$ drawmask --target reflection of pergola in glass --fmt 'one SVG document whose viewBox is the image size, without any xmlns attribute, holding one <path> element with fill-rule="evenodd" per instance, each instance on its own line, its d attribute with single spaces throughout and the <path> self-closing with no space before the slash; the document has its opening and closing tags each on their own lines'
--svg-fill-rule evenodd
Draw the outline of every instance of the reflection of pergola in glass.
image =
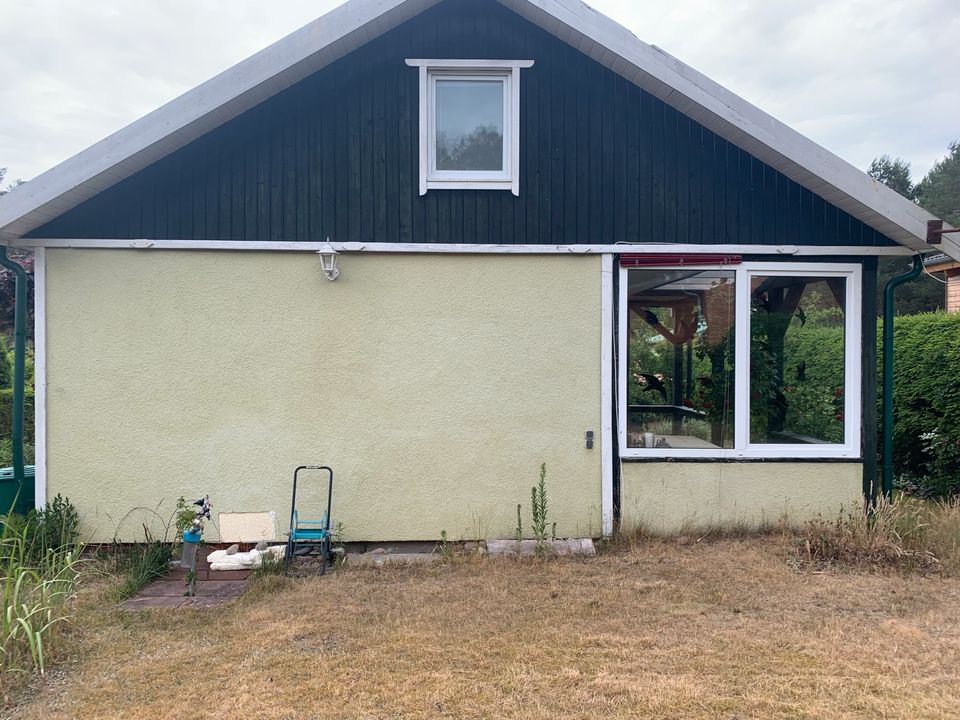
<svg viewBox="0 0 960 720">
<path fill-rule="evenodd" d="M 632 271 L 628 274 L 628 290 L 629 327 L 632 333 L 642 323 L 652 329 L 673 347 L 673 365 L 669 391 L 656 377 L 640 373 L 649 387 L 660 393 L 663 403 L 631 405 L 628 409 L 631 413 L 658 413 L 672 417 L 672 435 L 681 435 L 684 417 L 709 420 L 711 444 L 722 448 L 731 438 L 732 376 L 726 369 L 732 347 L 726 342 L 732 332 L 734 320 L 734 293 L 733 272 L 724 270 L 678 270 Z M 711 364 L 710 377 L 697 378 L 701 384 L 718 385 L 722 400 L 715 412 L 685 406 L 694 390 L 693 363 L 694 342 L 699 338 Z"/>
</svg>

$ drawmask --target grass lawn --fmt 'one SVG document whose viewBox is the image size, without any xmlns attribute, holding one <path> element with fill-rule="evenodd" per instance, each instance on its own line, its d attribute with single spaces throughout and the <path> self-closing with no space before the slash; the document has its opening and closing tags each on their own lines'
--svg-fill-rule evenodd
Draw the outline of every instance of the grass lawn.
<svg viewBox="0 0 960 720">
<path fill-rule="evenodd" d="M 85 600 L 73 638 L 75 660 L 64 661 L 6 712 L 22 720 L 37 718 L 509 718 L 960 718 L 960 579 L 918 574 L 837 569 L 820 572 L 793 569 L 788 539 L 772 537 L 710 542 L 652 541 L 612 550 L 593 560 L 518 561 L 469 559 L 426 567 L 340 570 L 321 579 L 290 581 L 267 577 L 237 603 L 216 609 L 129 614 Z"/>
</svg>

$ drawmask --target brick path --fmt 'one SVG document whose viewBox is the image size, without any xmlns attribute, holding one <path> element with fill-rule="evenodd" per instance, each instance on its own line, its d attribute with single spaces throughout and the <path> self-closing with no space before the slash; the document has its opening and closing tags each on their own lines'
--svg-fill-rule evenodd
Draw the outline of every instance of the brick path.
<svg viewBox="0 0 960 720">
<path fill-rule="evenodd" d="M 250 571 L 211 571 L 205 557 L 210 552 L 210 548 L 201 548 L 198 557 L 195 597 L 186 597 L 186 571 L 177 567 L 165 576 L 146 585 L 134 596 L 122 602 L 121 607 L 127 610 L 135 610 L 155 608 L 206 607 L 218 606 L 239 597 L 246 590 Z"/>
</svg>

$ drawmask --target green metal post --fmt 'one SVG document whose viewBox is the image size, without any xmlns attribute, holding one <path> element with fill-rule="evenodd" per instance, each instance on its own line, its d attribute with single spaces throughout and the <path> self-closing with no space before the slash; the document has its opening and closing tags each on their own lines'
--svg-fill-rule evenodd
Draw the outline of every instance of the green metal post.
<svg viewBox="0 0 960 720">
<path fill-rule="evenodd" d="M 893 481 L 893 371 L 894 364 L 893 344 L 894 290 L 900 285 L 916 277 L 922 272 L 923 264 L 922 256 L 918 254 L 913 256 L 913 267 L 908 271 L 889 280 L 884 288 L 884 312 L 882 341 L 883 349 L 882 408 L 883 424 L 882 449 L 883 453 L 882 470 L 882 493 L 888 500 L 892 497 Z"/>
<path fill-rule="evenodd" d="M 19 491 L 23 493 L 24 479 L 23 427 L 24 419 L 24 397 L 26 330 L 26 306 L 27 274 L 23 267 L 7 257 L 7 248 L 0 245 L 0 265 L 15 273 L 15 299 L 13 399 L 11 437 L 14 477 Z"/>
</svg>

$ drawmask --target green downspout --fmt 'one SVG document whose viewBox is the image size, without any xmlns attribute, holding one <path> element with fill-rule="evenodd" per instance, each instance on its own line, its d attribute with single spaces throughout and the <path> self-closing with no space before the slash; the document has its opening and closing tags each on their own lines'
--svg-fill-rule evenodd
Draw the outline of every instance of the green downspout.
<svg viewBox="0 0 960 720">
<path fill-rule="evenodd" d="M 20 492 L 24 490 L 24 466 L 23 439 L 26 330 L 26 304 L 27 274 L 23 267 L 7 257 L 7 248 L 0 245 L 0 265 L 15 274 L 15 301 L 13 391 L 12 425 L 11 432 L 12 456 L 15 481 Z"/>
<path fill-rule="evenodd" d="M 889 500 L 892 496 L 893 482 L 893 368 L 894 364 L 893 349 L 894 290 L 900 285 L 916 277 L 922 272 L 923 264 L 922 256 L 916 253 L 913 257 L 913 267 L 908 271 L 889 280 L 884 288 L 884 311 L 882 341 L 883 349 L 882 428 L 883 432 L 882 439 L 882 491 L 885 498 Z"/>
</svg>

